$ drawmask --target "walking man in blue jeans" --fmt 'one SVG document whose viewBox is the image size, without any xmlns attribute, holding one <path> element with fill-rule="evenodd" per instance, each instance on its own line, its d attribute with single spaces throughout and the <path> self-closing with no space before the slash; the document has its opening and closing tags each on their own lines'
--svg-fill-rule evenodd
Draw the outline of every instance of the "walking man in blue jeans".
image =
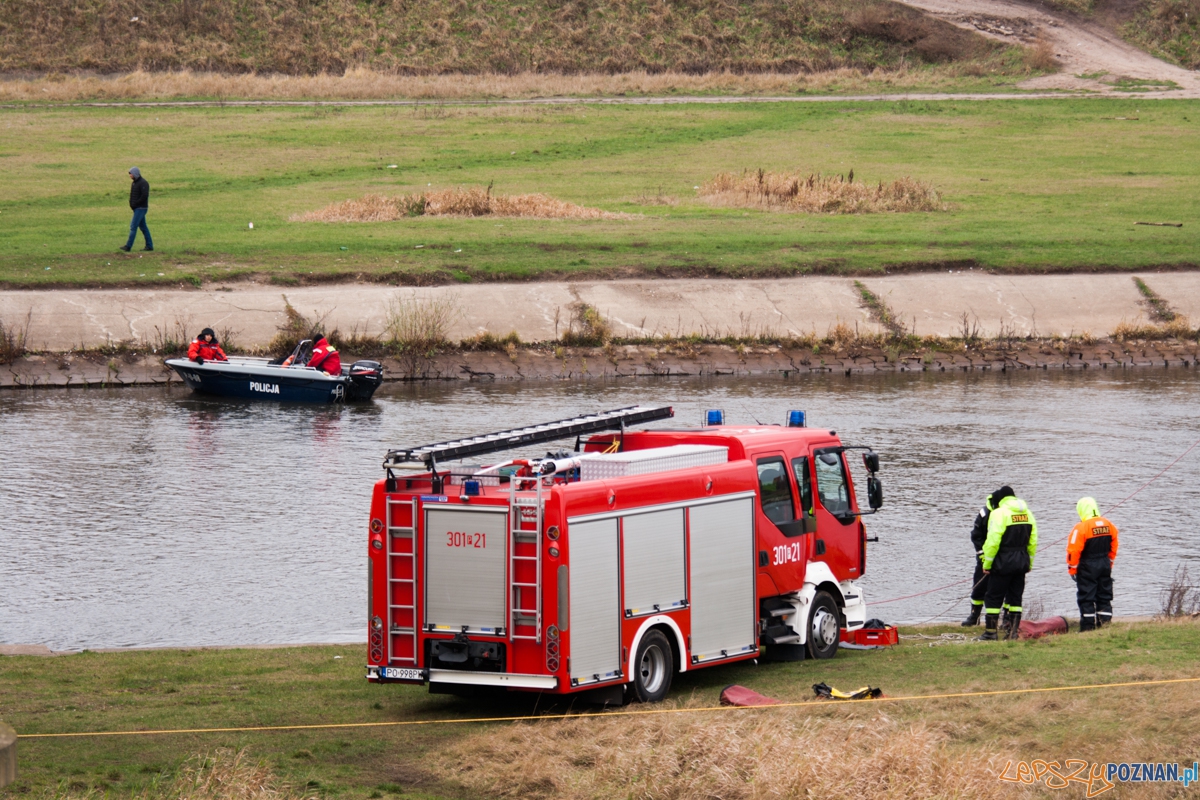
<svg viewBox="0 0 1200 800">
<path fill-rule="evenodd" d="M 148 209 L 148 202 L 150 189 L 149 184 L 141 175 L 140 169 L 135 166 L 128 171 L 132 182 L 129 204 L 133 212 L 127 243 L 119 249 L 127 253 L 131 250 L 136 238 L 137 230 L 141 230 L 145 243 L 144 251 L 154 251 L 151 234 L 145 220 Z"/>
</svg>

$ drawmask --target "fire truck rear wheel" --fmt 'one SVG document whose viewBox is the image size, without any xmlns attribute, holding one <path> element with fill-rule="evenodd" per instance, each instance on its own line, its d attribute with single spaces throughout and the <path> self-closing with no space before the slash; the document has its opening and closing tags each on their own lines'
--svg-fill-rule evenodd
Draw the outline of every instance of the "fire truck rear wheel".
<svg viewBox="0 0 1200 800">
<path fill-rule="evenodd" d="M 838 649 L 840 638 L 840 618 L 837 605 L 829 593 L 822 591 L 815 593 L 811 606 L 807 642 L 809 656 L 814 659 L 828 659 L 833 657 Z"/>
<path fill-rule="evenodd" d="M 645 634 L 640 643 L 632 666 L 634 673 L 634 688 L 636 699 L 640 702 L 658 702 L 665 698 L 670 688 L 674 671 L 673 651 L 669 641 L 660 631 L 652 630 Z"/>
</svg>

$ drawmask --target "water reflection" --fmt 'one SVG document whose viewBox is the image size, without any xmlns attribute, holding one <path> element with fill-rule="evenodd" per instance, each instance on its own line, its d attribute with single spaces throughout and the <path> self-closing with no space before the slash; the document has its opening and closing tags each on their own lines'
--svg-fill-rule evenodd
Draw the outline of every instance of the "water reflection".
<svg viewBox="0 0 1200 800">
<path fill-rule="evenodd" d="M 811 425 L 830 426 L 849 443 L 871 444 L 881 455 L 887 505 L 868 525 L 881 540 L 868 551 L 868 603 L 910 594 L 971 576 L 970 524 L 983 497 L 1002 483 L 1011 483 L 1037 514 L 1043 543 L 1069 533 L 1078 496 L 1093 495 L 1105 510 L 1149 480 L 1200 436 L 1195 410 L 1200 378 L 1188 370 L 1115 372 L 805 377 L 755 380 L 662 380 L 621 383 L 384 386 L 370 405 L 341 408 L 225 402 L 167 388 L 0 392 L 0 622 L 0 642 L 45 643 L 54 648 L 362 640 L 365 563 L 364 523 L 370 492 L 387 449 L 641 402 L 672 403 L 679 423 L 696 424 L 705 408 L 724 408 L 729 421 L 781 422 L 788 408 L 805 409 Z M 1191 535 L 1198 521 L 1200 448 L 1110 516 L 1121 529 L 1122 550 L 1115 570 L 1117 615 L 1152 613 L 1176 563 L 1197 559 Z M 1073 614 L 1074 598 L 1061 541 L 1040 554 L 1030 578 L 1026 604 Z M 896 622 L 965 615 L 964 586 L 874 608 L 871 613 Z"/>
</svg>

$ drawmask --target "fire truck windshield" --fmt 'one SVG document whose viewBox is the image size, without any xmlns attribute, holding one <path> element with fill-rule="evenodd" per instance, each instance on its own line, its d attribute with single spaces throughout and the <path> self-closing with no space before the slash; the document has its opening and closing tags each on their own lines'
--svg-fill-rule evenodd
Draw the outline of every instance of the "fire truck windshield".
<svg viewBox="0 0 1200 800">
<path fill-rule="evenodd" d="M 841 457 L 831 453 L 826 453 L 815 459 L 817 486 L 821 505 L 833 515 L 838 517 L 849 516 L 852 512 L 849 501 L 848 488 Z"/>
</svg>

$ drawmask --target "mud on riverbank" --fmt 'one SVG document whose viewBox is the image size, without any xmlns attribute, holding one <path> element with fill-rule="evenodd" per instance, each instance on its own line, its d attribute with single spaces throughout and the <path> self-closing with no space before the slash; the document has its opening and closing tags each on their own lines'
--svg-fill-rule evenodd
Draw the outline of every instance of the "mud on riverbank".
<svg viewBox="0 0 1200 800">
<path fill-rule="evenodd" d="M 343 350 L 344 361 L 348 363 L 359 357 L 381 358 L 387 380 L 446 381 L 539 381 L 712 376 L 744 377 L 777 375 L 786 377 L 814 373 L 950 372 L 1069 369 L 1106 369 L 1194 367 L 1200 363 L 1200 343 L 1193 340 L 1096 340 L 1028 339 L 949 348 L 926 346 L 907 348 L 885 344 L 816 345 L 696 343 L 680 339 L 651 344 L 607 344 L 601 347 L 576 347 L 544 344 L 515 346 L 495 351 L 452 348 L 427 358 L 409 359 Z M 30 354 L 0 368 L 0 388 L 83 387 L 179 384 L 179 377 L 163 364 L 163 355 L 130 350 L 117 352 L 96 351 Z"/>
</svg>

